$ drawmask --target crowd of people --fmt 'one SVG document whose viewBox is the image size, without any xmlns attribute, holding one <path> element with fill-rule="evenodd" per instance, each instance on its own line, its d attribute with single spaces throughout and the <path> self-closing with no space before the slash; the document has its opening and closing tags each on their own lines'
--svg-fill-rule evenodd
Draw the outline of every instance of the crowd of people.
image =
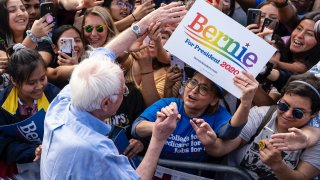
<svg viewBox="0 0 320 180">
<path fill-rule="evenodd" d="M 180 161 L 215 163 L 241 168 L 254 179 L 313 179 L 320 176 L 320 35 L 320 0 L 224 0 L 207 2 L 278 49 L 256 78 L 246 71 L 234 76 L 233 82 L 243 95 L 238 99 L 192 67 L 186 64 L 184 69 L 171 63 L 178 58 L 164 49 L 164 45 L 195 1 L 189 0 L 175 2 L 158 0 L 10 0 L 0 0 L 0 179 L 153 179 L 159 158 Z M 119 129 L 123 130 L 128 141 L 122 153 L 111 137 Z M 247 24 L 247 9 L 254 9 L 262 15 L 258 23 Z M 201 176 L 219 179 L 240 179 L 232 174 L 217 175 L 213 172 L 204 172 Z M 273 30 L 263 31 L 266 18 L 278 24 Z M 46 116 L 32 121 L 32 125 L 20 124 L 38 115 L 43 110 Z M 137 168 L 129 164 L 133 158 L 139 155 L 143 157 Z M 181 172 L 198 175 L 195 170 L 180 168 Z M 66 42 L 72 45 L 70 51 L 66 51 Z M 38 128 L 34 121 L 42 122 Z"/>
</svg>

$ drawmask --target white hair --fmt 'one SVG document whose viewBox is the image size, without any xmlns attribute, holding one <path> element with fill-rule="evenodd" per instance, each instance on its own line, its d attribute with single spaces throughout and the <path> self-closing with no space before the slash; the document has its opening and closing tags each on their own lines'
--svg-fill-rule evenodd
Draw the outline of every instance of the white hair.
<svg viewBox="0 0 320 180">
<path fill-rule="evenodd" d="M 114 94 L 119 92 L 119 89 L 123 86 L 121 81 L 121 77 L 123 77 L 123 72 L 119 65 L 118 65 L 105 56 L 93 56 L 89 58 L 82 61 L 74 70 L 71 76 L 70 82 L 71 96 L 71 101 L 72 105 L 82 110 L 90 112 L 101 108 L 101 103 L 104 98 L 110 97 L 111 101 L 115 103 L 116 97 Z"/>
</svg>

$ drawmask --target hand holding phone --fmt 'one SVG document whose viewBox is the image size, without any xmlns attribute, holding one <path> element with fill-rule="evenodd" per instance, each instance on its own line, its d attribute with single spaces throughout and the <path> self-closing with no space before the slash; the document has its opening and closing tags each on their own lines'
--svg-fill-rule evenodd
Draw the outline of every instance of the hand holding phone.
<svg viewBox="0 0 320 180">
<path fill-rule="evenodd" d="M 270 139 L 272 134 L 274 134 L 274 131 L 268 127 L 265 126 L 262 130 L 261 133 L 261 138 L 262 140 L 266 140 Z"/>
<path fill-rule="evenodd" d="M 247 18 L 247 25 L 253 24 L 257 24 L 258 26 L 259 27 L 260 27 L 261 11 L 260 9 L 256 9 L 250 8 L 248 9 Z"/>
<path fill-rule="evenodd" d="M 269 34 L 265 36 L 264 37 L 265 40 L 270 41 L 273 39 L 274 30 L 277 28 L 278 24 L 278 22 L 277 21 L 270 18 L 265 18 L 261 29 L 261 32 L 269 32 Z"/>
<path fill-rule="evenodd" d="M 170 63 L 172 67 L 174 73 L 178 73 L 182 71 L 183 71 L 183 70 L 185 66 L 184 62 L 180 60 L 180 59 L 173 55 L 171 55 L 171 59 Z"/>
<path fill-rule="evenodd" d="M 70 57 L 73 57 L 74 45 L 74 39 L 72 38 L 60 38 L 59 43 L 59 50 L 64 53 Z"/>
<path fill-rule="evenodd" d="M 41 3 L 40 6 L 40 13 L 41 17 L 43 17 L 47 15 L 47 16 L 46 19 L 47 23 L 52 23 L 54 20 L 54 14 L 55 16 L 54 10 L 54 6 L 52 2 L 44 2 L 46 3 Z M 46 14 L 50 14 L 48 15 Z"/>
</svg>

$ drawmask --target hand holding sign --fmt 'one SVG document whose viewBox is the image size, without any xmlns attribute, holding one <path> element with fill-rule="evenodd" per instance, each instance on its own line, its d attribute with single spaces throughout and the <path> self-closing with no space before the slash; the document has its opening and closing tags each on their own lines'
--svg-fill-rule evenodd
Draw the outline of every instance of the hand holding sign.
<svg viewBox="0 0 320 180">
<path fill-rule="evenodd" d="M 245 71 L 242 71 L 242 74 L 234 76 L 234 84 L 239 88 L 242 90 L 242 95 L 240 99 L 241 99 L 241 104 L 247 106 L 247 107 L 251 107 L 252 101 L 257 90 L 259 85 L 259 83 L 252 75 Z"/>
<path fill-rule="evenodd" d="M 238 98 L 242 95 L 242 89 L 238 88 L 233 82 L 233 77 L 243 71 L 249 72 L 253 77 L 257 76 L 273 54 L 276 49 L 260 38 L 245 28 L 223 13 L 202 0 L 197 0 L 171 36 L 165 45 L 164 48 L 196 70 L 200 72 L 214 82 Z"/>
</svg>

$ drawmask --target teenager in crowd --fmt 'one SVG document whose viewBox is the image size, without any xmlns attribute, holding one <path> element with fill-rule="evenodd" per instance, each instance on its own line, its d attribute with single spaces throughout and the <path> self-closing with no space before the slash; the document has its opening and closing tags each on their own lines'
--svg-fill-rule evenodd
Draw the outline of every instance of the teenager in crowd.
<svg viewBox="0 0 320 180">
<path fill-rule="evenodd" d="M 1 117 L 1 126 L 14 124 L 30 117 L 42 109 L 46 111 L 50 103 L 60 91 L 57 87 L 47 83 L 46 66 L 40 54 L 34 50 L 24 49 L 20 49 L 11 55 L 8 65 L 8 72 L 12 85 L 9 86 L 0 93 L 0 100 L 2 111 L 6 111 L 16 118 L 9 118 Z M 13 177 L 25 179 L 40 179 L 40 169 L 38 160 L 41 152 L 41 142 L 34 144 L 23 140 L 18 137 L 13 137 L 5 132 L 0 130 L 0 137 L 1 141 L 0 150 L 0 160 L 3 166 L 0 167 L 2 173 L 6 171 L 4 178 L 9 177 Z M 2 117 L 4 113 L 1 113 Z"/>
<path fill-rule="evenodd" d="M 202 143 L 206 145 L 206 149 L 209 154 L 215 156 L 222 156 L 227 154 L 236 149 L 229 157 L 228 165 L 239 165 L 247 170 L 254 179 L 264 178 L 267 179 L 312 179 L 319 174 L 320 166 L 320 157 L 318 154 L 320 146 L 319 140 L 314 146 L 294 151 L 284 151 L 277 149 L 278 145 L 270 143 L 268 139 L 272 133 L 287 133 L 290 128 L 301 128 L 307 125 L 310 119 L 314 117 L 318 114 L 320 107 L 320 95 L 319 90 L 320 88 L 319 79 L 311 74 L 294 75 L 285 86 L 280 99 L 277 104 L 277 110 L 273 112 L 264 126 L 268 127 L 258 131 L 259 127 L 267 113 L 269 107 L 265 106 L 261 107 L 255 107 L 250 110 L 247 123 L 238 137 L 232 140 L 222 140 L 218 138 L 213 130 L 208 123 L 201 121 L 199 125 L 192 124 L 198 136 Z"/>
</svg>

